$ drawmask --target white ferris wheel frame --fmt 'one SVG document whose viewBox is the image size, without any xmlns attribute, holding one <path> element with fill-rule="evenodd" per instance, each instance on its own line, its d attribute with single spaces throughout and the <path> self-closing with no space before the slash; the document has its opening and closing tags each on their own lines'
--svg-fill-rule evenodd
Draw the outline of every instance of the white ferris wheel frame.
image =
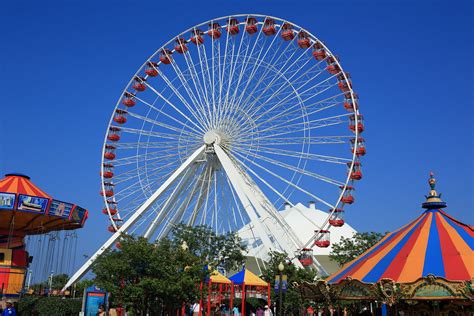
<svg viewBox="0 0 474 316">
<path fill-rule="evenodd" d="M 213 151 L 221 164 L 225 173 L 250 219 L 250 223 L 261 238 L 263 246 L 266 250 L 277 250 L 284 251 L 290 255 L 303 248 L 312 248 L 311 244 L 322 237 L 317 235 L 307 241 L 301 241 L 292 230 L 278 211 L 253 181 L 250 176 L 233 161 L 220 146 L 218 139 L 212 139 L 189 156 L 157 190 L 119 227 L 114 221 L 108 205 L 106 205 L 110 222 L 117 230 L 84 264 L 68 281 L 63 290 L 68 288 L 88 272 L 98 257 L 114 244 L 122 234 L 126 234 L 128 230 L 172 184 L 176 182 L 177 178 L 184 175 L 194 164 L 198 164 L 207 151 Z M 164 48 L 168 47 L 177 38 L 192 31 L 215 21 L 220 21 L 226 19 L 246 17 L 244 21 L 239 21 L 239 25 L 245 25 L 250 17 L 264 19 L 255 24 L 262 26 L 266 19 L 274 19 L 276 26 L 280 26 L 284 23 L 290 23 L 299 31 L 303 31 L 307 33 L 311 41 L 311 45 L 316 42 L 320 43 L 329 56 L 335 56 L 323 42 L 307 30 L 291 22 L 272 16 L 256 14 L 238 14 L 213 19 L 187 29 L 171 39 L 162 46 L 144 62 L 123 90 L 121 96 L 126 92 L 128 88 L 146 65 Z M 350 175 L 354 168 L 359 136 L 359 132 L 356 127 L 353 135 L 355 139 L 351 162 L 348 169 L 348 173 L 339 196 L 321 227 L 329 229 L 329 220 L 339 204 L 350 181 Z M 155 217 L 144 236 L 149 238 L 155 231 L 167 209 L 166 203 Z M 355 125 L 359 124 L 359 111 L 356 105 L 356 100 L 353 89 L 348 87 L 352 102 Z M 340 68 L 340 72 L 347 81 L 350 81 L 338 59 L 335 57 L 335 62 Z M 313 267 L 320 272 L 325 273 L 323 266 L 314 258 Z M 179 195 L 180 185 L 178 183 L 167 202 Z M 293 258 L 293 263 L 299 267 L 303 267 L 297 258 Z M 270 240 L 270 234 L 279 245 L 279 249 L 275 249 L 275 243 Z M 108 126 L 112 126 L 114 114 L 112 114 Z M 121 97 L 116 103 L 115 110 L 120 105 Z M 101 172 L 104 173 L 104 161 L 102 161 Z M 103 143 L 107 144 L 107 132 Z M 105 190 L 104 182 L 102 182 L 102 190 Z M 102 152 L 104 158 L 105 145 Z M 262 32 L 261 26 L 258 32 Z M 166 101 L 166 97 L 162 97 Z"/>
</svg>

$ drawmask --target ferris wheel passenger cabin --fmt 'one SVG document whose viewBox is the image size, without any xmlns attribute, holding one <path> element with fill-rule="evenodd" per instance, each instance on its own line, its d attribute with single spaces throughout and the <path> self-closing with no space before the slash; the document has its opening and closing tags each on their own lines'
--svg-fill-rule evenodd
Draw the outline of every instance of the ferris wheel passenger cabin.
<svg viewBox="0 0 474 316">
<path fill-rule="evenodd" d="M 107 138 L 109 141 L 116 142 L 120 140 L 120 133 L 121 129 L 119 127 L 115 126 L 111 126 L 109 127 L 109 131 L 107 137 Z"/>
<path fill-rule="evenodd" d="M 194 29 L 191 33 L 191 42 L 195 44 L 196 45 L 200 45 L 204 43 L 204 38 L 201 36 L 205 33 L 199 29 Z"/>
<path fill-rule="evenodd" d="M 321 248 L 325 248 L 329 247 L 330 243 L 330 231 L 328 230 L 315 230 L 316 238 L 314 245 Z"/>
<path fill-rule="evenodd" d="M 359 109 L 358 104 L 358 95 L 357 93 L 353 93 L 354 101 L 353 103 L 353 100 L 351 96 L 351 93 L 345 93 L 344 96 L 345 100 L 344 101 L 344 107 L 347 111 L 352 112 L 354 112 L 354 107 L 356 111 Z"/>
<path fill-rule="evenodd" d="M 129 92 L 125 92 L 122 100 L 122 104 L 126 106 L 127 107 L 132 107 L 136 105 L 136 101 L 134 100 L 135 96 L 135 95 Z"/>
<path fill-rule="evenodd" d="M 221 34 L 221 30 L 220 32 L 221 26 L 216 22 L 213 22 L 209 23 L 209 29 L 207 34 L 213 39 L 217 39 L 220 38 Z"/>
<path fill-rule="evenodd" d="M 108 145 L 108 143 L 105 147 L 104 158 L 108 160 L 114 160 L 116 156 L 115 153 L 116 147 L 112 145 Z"/>
<path fill-rule="evenodd" d="M 344 210 L 342 209 L 335 209 L 332 213 L 329 219 L 329 223 L 331 226 L 338 227 L 342 227 L 344 224 Z"/>
<path fill-rule="evenodd" d="M 164 64 L 171 64 L 172 60 L 172 51 L 168 49 L 164 48 L 163 48 L 160 53 L 160 55 L 159 60 Z"/>
<path fill-rule="evenodd" d="M 247 20 L 246 25 L 246 30 L 248 34 L 253 34 L 257 32 L 258 30 L 257 24 L 257 20 L 253 17 L 249 17 Z"/>
<path fill-rule="evenodd" d="M 183 38 L 178 38 L 175 40 L 175 44 L 176 43 L 174 48 L 178 53 L 183 54 L 187 52 L 188 50 L 187 43 L 185 39 Z"/>
<path fill-rule="evenodd" d="M 356 142 L 355 138 L 351 139 L 351 149 L 352 153 L 354 153 L 354 149 L 355 151 L 356 156 L 364 156 L 366 153 L 365 142 L 364 138 L 360 137 L 357 140 L 357 149 L 355 149 L 355 142 L 356 144 Z"/>
<path fill-rule="evenodd" d="M 316 42 L 313 46 L 313 53 L 312 53 L 314 58 L 319 61 L 323 60 L 328 56 L 326 50 L 325 50 L 323 45 L 319 42 Z"/>
<path fill-rule="evenodd" d="M 345 204 L 350 204 L 354 203 L 355 200 L 353 194 L 352 196 L 352 191 L 355 190 L 353 186 L 347 185 L 349 186 L 340 186 L 341 190 L 344 190 L 343 197 L 342 195 L 341 202 Z M 345 187 L 345 191 L 344 189 Z"/>
<path fill-rule="evenodd" d="M 158 74 L 158 64 L 155 62 L 149 61 L 146 63 L 145 74 L 151 77 L 156 77 Z"/>
<path fill-rule="evenodd" d="M 269 18 L 266 18 L 264 24 L 264 25 L 262 30 L 264 34 L 268 36 L 275 35 L 276 33 L 275 23 L 273 19 Z"/>
<path fill-rule="evenodd" d="M 298 256 L 298 259 L 304 267 L 311 266 L 313 263 L 313 250 L 309 248 L 303 248 Z"/>
<path fill-rule="evenodd" d="M 286 41 L 292 40 L 294 37 L 293 26 L 289 23 L 285 22 L 282 26 L 282 30 L 281 34 L 282 38 Z"/>
<path fill-rule="evenodd" d="M 353 180 L 361 180 L 362 178 L 361 164 L 359 161 L 355 161 L 353 167 L 352 171 L 350 173 L 350 179 Z M 349 168 L 351 164 L 352 163 L 348 163 Z"/>
<path fill-rule="evenodd" d="M 357 116 L 357 131 L 358 133 L 362 133 L 364 131 L 363 116 L 359 114 Z M 350 122 L 349 124 L 349 128 L 351 131 L 355 132 L 356 128 L 356 115 L 351 115 L 349 118 Z"/>
<path fill-rule="evenodd" d="M 327 58 L 327 65 L 326 69 L 329 73 L 334 75 L 339 73 L 341 70 L 341 69 L 337 62 L 338 59 L 337 56 L 331 56 Z"/>
<path fill-rule="evenodd" d="M 113 178 L 114 175 L 113 170 L 114 166 L 111 164 L 110 164 L 106 163 L 108 164 L 103 164 L 103 172 L 101 174 L 103 178 L 109 179 Z"/>
<path fill-rule="evenodd" d="M 308 34 L 304 31 L 300 31 L 298 34 L 298 40 L 297 42 L 299 47 L 305 49 L 309 48 L 311 45 L 310 39 Z"/>
<path fill-rule="evenodd" d="M 128 113 L 127 111 L 119 109 L 116 109 L 114 115 L 113 121 L 119 124 L 123 124 L 127 122 L 127 118 L 126 117 Z"/>
<path fill-rule="evenodd" d="M 100 191 L 100 195 L 103 196 L 108 197 L 112 197 L 114 194 L 113 187 L 114 189 L 114 184 L 110 182 L 104 182 L 104 190 Z"/>
<path fill-rule="evenodd" d="M 337 76 L 338 82 L 338 88 L 343 92 L 349 92 L 352 87 L 352 83 L 350 78 L 350 74 L 346 72 L 345 75 L 342 73 Z M 346 78 L 347 76 L 347 80 Z"/>
<path fill-rule="evenodd" d="M 227 32 L 232 35 L 237 35 L 239 32 L 239 21 L 235 18 L 231 18 L 228 23 L 227 27 Z"/>
</svg>

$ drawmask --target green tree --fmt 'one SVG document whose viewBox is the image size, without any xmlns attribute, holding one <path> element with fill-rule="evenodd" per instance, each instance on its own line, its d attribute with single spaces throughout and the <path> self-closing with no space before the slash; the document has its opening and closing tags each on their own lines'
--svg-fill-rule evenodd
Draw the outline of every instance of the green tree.
<svg viewBox="0 0 474 316">
<path fill-rule="evenodd" d="M 288 284 L 287 285 L 287 290 L 283 298 L 283 307 L 285 314 L 289 314 L 291 310 L 295 314 L 299 314 L 299 312 L 308 302 L 304 301 L 301 296 L 298 285 L 305 281 L 310 282 L 314 280 L 317 274 L 314 270 L 308 269 L 300 269 L 291 264 L 287 254 L 286 253 L 270 252 L 270 259 L 265 268 L 262 274 L 262 278 L 271 284 L 272 292 L 271 297 L 274 298 L 274 302 L 278 303 L 278 290 L 275 294 L 274 288 L 275 280 L 275 276 L 279 274 L 278 266 L 281 262 L 284 266 L 283 274 L 287 275 Z"/>
<path fill-rule="evenodd" d="M 208 270 L 203 268 L 205 264 L 219 264 L 219 254 L 226 254 L 226 261 L 222 263 L 229 267 L 237 266 L 243 261 L 242 248 L 239 238 L 232 234 L 217 236 L 208 227 L 199 227 L 189 228 L 179 225 L 173 231 L 173 239 L 163 239 L 155 243 L 150 243 L 144 238 L 137 238 L 130 236 L 123 236 L 120 249 L 110 250 L 103 254 L 97 261 L 93 268 L 96 284 L 110 292 L 112 303 L 131 307 L 136 314 L 159 314 L 163 310 L 171 312 L 176 308 L 180 307 L 183 302 L 191 302 L 199 296 L 198 284 L 207 277 Z M 187 250 L 182 249 L 183 241 L 189 246 Z"/>
<path fill-rule="evenodd" d="M 350 238 L 341 237 L 340 242 L 332 244 L 332 250 L 329 257 L 331 260 L 336 262 L 341 266 L 353 260 L 366 251 L 374 245 L 383 238 L 386 234 L 375 232 L 365 232 L 361 233 L 356 233 Z"/>
</svg>

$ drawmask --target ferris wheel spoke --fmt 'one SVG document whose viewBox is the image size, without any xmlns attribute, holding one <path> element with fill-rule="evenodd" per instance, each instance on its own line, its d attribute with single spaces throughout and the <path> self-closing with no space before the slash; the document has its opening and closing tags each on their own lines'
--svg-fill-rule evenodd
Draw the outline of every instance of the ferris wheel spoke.
<svg viewBox="0 0 474 316">
<path fill-rule="evenodd" d="M 129 111 L 128 113 L 130 116 L 140 120 L 144 122 L 150 123 L 156 126 L 158 126 L 178 133 L 179 134 L 184 134 L 186 135 L 195 137 L 197 135 L 194 133 L 186 131 L 182 128 L 177 127 L 164 123 L 160 121 L 154 120 Z M 198 133 L 197 130 L 196 133 Z"/>
<path fill-rule="evenodd" d="M 298 122 L 285 126 L 285 124 L 283 123 L 269 127 L 265 129 L 251 133 L 244 134 L 246 137 L 251 136 L 258 134 L 266 133 L 266 135 L 257 137 L 256 139 L 261 139 L 284 135 L 316 129 L 348 122 L 342 119 L 351 115 L 350 113 L 330 117 L 313 120 L 306 122 Z M 311 124 L 311 126 L 305 126 Z"/>
<path fill-rule="evenodd" d="M 333 207 L 335 206 L 327 202 L 323 199 L 310 192 L 287 180 L 281 176 L 270 170 L 257 163 L 238 153 L 235 153 L 240 157 L 266 172 L 284 182 L 288 185 L 294 188 L 312 198 L 318 201 L 331 208 L 335 208 Z"/>
<path fill-rule="evenodd" d="M 126 127 L 120 127 L 121 131 L 122 132 L 132 134 L 136 134 L 144 136 L 154 137 L 162 139 L 168 139 L 174 141 L 175 141 L 179 138 L 179 134 L 166 133 L 164 132 L 148 131 L 141 129 L 132 128 Z M 197 140 L 201 138 L 196 135 L 191 135 L 193 134 L 189 135 L 191 136 Z"/>
<path fill-rule="evenodd" d="M 353 138 L 353 136 L 312 136 L 310 137 L 279 137 L 267 138 L 264 140 L 260 140 L 259 144 L 263 145 L 272 146 L 301 145 L 305 144 L 310 145 L 316 145 L 339 144 L 347 144 L 349 140 Z M 247 143 L 241 140 L 239 143 L 244 145 Z"/>
<path fill-rule="evenodd" d="M 300 152 L 278 148 L 264 147 L 266 146 L 258 145 L 258 151 L 264 153 L 280 156 L 289 157 L 300 159 L 307 159 L 324 162 L 338 164 L 346 166 L 348 162 L 352 161 L 351 159 L 332 156 L 322 155 L 305 152 L 302 151 Z M 235 145 L 233 148 L 240 148 L 242 151 L 249 147 Z M 248 149 L 249 153 L 252 149 Z"/>
<path fill-rule="evenodd" d="M 318 174 L 314 172 L 291 165 L 275 159 L 273 159 L 263 155 L 249 152 L 254 157 L 260 160 L 271 164 L 275 166 L 281 167 L 294 172 L 311 177 L 318 180 L 334 185 L 338 187 L 345 184 L 329 177 Z M 242 157 L 240 153 L 235 153 L 238 155 Z"/>
<path fill-rule="evenodd" d="M 170 89 L 172 90 L 174 95 L 178 98 L 185 107 L 199 122 L 203 127 L 207 127 L 207 122 L 204 114 L 204 117 L 201 109 L 203 105 L 196 99 L 193 93 L 188 92 L 188 89 L 190 89 L 189 85 L 183 83 L 183 79 L 181 77 L 182 75 L 177 77 L 180 79 L 181 85 L 185 90 L 187 92 L 188 96 L 196 107 L 196 112 L 186 99 L 167 77 L 164 73 L 160 72 L 160 76 Z M 173 66 L 175 63 L 173 61 Z M 199 96 L 199 91 L 198 94 Z"/>
<path fill-rule="evenodd" d="M 206 103 L 209 117 L 208 119 L 211 123 L 212 115 L 212 107 L 211 84 L 212 84 L 208 61 L 206 52 L 205 45 L 197 45 L 197 48 L 199 60 L 199 64 L 201 68 L 201 73 L 204 85 L 205 96 L 207 101 Z"/>
<path fill-rule="evenodd" d="M 124 166 L 132 164 L 138 164 L 136 163 L 155 161 L 153 162 L 162 161 L 170 161 L 170 160 L 175 163 L 176 163 L 176 159 L 175 158 L 180 156 L 180 154 L 175 152 L 175 153 L 163 155 L 161 151 L 157 151 L 159 152 L 154 152 L 154 155 L 148 154 L 148 155 L 143 157 L 137 156 L 133 156 L 116 159 L 114 165 L 116 167 Z M 149 155 L 151 155 L 151 157 L 146 157 Z"/>
<path fill-rule="evenodd" d="M 145 83 L 150 89 L 152 91 L 164 101 L 169 105 L 177 112 L 182 116 L 190 123 L 196 127 L 198 129 L 204 132 L 204 129 L 193 121 L 175 105 L 172 103 L 159 92 L 152 86 L 149 84 L 145 82 Z M 194 118 L 202 124 L 199 117 L 192 111 L 190 113 L 192 114 Z"/>
<path fill-rule="evenodd" d="M 275 62 L 271 61 L 267 64 L 277 64 L 280 59 L 283 58 L 283 63 L 281 67 L 270 70 L 270 67 L 267 67 L 264 72 L 255 85 L 251 93 L 250 92 L 244 102 L 246 103 L 253 98 L 253 94 L 261 84 L 265 81 L 268 76 L 270 71 L 275 71 L 277 75 L 269 83 L 265 83 L 265 87 L 255 99 L 249 106 L 251 109 L 255 105 L 258 100 L 272 87 L 274 83 L 283 78 L 287 78 L 288 82 L 298 72 L 293 70 L 294 74 L 288 77 L 286 74 L 289 69 L 294 69 L 301 58 L 307 57 L 306 61 L 296 70 L 302 69 L 308 62 L 312 61 L 312 58 L 308 57 L 306 50 L 303 50 L 299 57 L 294 60 L 289 66 L 288 63 L 292 62 L 292 57 L 298 52 L 298 48 L 293 48 L 293 51 L 290 56 L 285 56 L 284 52 L 292 45 L 289 43 L 282 54 L 280 54 Z"/>
<path fill-rule="evenodd" d="M 136 96 L 135 95 L 135 99 L 149 107 L 149 108 L 154 110 L 172 120 L 177 123 L 181 126 L 188 128 L 196 133 L 200 133 L 197 130 L 187 125 L 186 124 L 186 123 L 178 119 L 164 111 L 163 111 L 160 109 L 140 98 Z"/>
<path fill-rule="evenodd" d="M 184 55 L 185 61 L 191 74 L 197 95 L 200 101 L 200 107 L 202 115 L 207 118 L 206 119 L 207 124 L 206 127 L 209 127 L 210 123 L 210 117 L 211 117 L 209 101 L 207 95 L 207 90 L 205 84 L 206 83 L 202 83 L 196 68 L 192 57 L 189 51 Z M 202 64 L 201 65 L 201 71 L 203 71 Z M 207 106 L 207 111 L 206 109 Z"/>
</svg>

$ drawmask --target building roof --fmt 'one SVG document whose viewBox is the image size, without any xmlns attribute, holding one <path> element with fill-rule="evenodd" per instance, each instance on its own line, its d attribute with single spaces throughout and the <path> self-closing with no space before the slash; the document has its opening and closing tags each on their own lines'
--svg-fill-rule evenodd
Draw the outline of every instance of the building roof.
<svg viewBox="0 0 474 316">
<path fill-rule="evenodd" d="M 420 278 L 431 275 L 453 281 L 464 281 L 474 279 L 474 230 L 472 226 L 456 220 L 441 209 L 446 206 L 434 189 L 435 180 L 432 175 L 430 179 L 431 190 L 423 207 L 428 209 L 413 221 L 397 230 L 388 234 L 379 242 L 359 257 L 345 265 L 342 269 L 330 276 L 326 281 L 330 283 L 337 283 L 349 277 L 365 283 L 375 283 L 382 279 L 387 278 L 399 283 L 413 282 Z"/>
</svg>

